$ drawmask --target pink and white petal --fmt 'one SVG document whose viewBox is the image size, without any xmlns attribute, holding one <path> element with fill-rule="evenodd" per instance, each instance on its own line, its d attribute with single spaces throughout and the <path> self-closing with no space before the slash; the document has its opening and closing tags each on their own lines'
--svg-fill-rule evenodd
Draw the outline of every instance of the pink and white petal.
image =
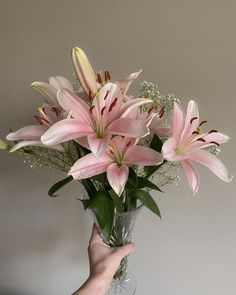
<svg viewBox="0 0 236 295">
<path fill-rule="evenodd" d="M 41 142 L 40 140 L 35 141 L 31 140 L 27 140 L 29 141 L 22 141 L 16 144 L 11 148 L 9 152 L 12 153 L 10 152 L 14 152 L 24 147 L 31 146 L 44 146 Z"/>
<path fill-rule="evenodd" d="M 230 137 L 222 133 L 218 132 L 211 132 L 213 133 L 209 133 L 203 138 L 208 142 L 215 142 L 219 144 L 221 144 L 225 143 L 229 141 Z"/>
<path fill-rule="evenodd" d="M 31 85 L 33 88 L 43 95 L 44 99 L 50 104 L 57 105 L 57 106 L 59 105 L 57 101 L 57 90 L 56 88 L 52 86 L 47 83 L 41 82 L 33 82 Z"/>
<path fill-rule="evenodd" d="M 188 145 L 188 151 L 191 152 L 196 150 L 205 148 L 207 147 L 225 143 L 229 140 L 229 137 L 226 135 L 219 132 L 215 132 L 213 133 L 208 133 L 196 135 L 196 136 L 193 142 L 192 143 Z M 204 141 L 200 140 L 197 140 L 201 138 L 205 140 Z"/>
<path fill-rule="evenodd" d="M 171 133 L 171 128 L 167 127 L 160 127 L 156 129 L 156 133 L 160 135 L 169 136 Z"/>
<path fill-rule="evenodd" d="M 83 147 L 90 150 L 90 147 L 88 141 L 87 136 L 83 136 L 85 137 L 82 137 L 75 139 L 74 140 Z"/>
<path fill-rule="evenodd" d="M 177 145 L 176 139 L 174 137 L 170 137 L 167 141 L 165 141 L 162 147 L 162 152 L 163 158 L 167 160 L 168 161 L 174 161 L 172 162 L 183 160 L 187 158 L 185 154 L 181 153 L 177 153 L 176 151 Z"/>
<path fill-rule="evenodd" d="M 136 138 L 143 137 L 149 134 L 149 130 L 147 126 L 142 122 L 138 120 L 130 118 L 120 118 L 118 119 L 117 119 L 110 124 L 107 129 L 107 132 L 116 135 L 120 135 L 130 137 L 134 137 Z"/>
<path fill-rule="evenodd" d="M 105 154 L 101 155 L 102 156 L 97 157 L 92 153 L 90 153 L 76 161 L 69 171 L 68 175 L 72 175 L 74 179 L 83 179 L 91 177 L 95 175 L 97 175 L 106 171 L 108 166 L 111 164 L 111 158 Z"/>
<path fill-rule="evenodd" d="M 189 101 L 186 114 L 184 126 L 181 134 L 180 143 L 184 143 L 192 134 L 192 132 L 196 131 L 199 125 L 199 115 L 198 106 L 196 102 L 192 100 L 190 101 Z"/>
<path fill-rule="evenodd" d="M 151 133 L 153 134 L 154 133 L 166 136 L 169 136 L 171 133 L 171 128 L 167 127 L 162 127 L 162 123 L 163 123 L 162 119 L 154 117 L 151 121 L 152 122 L 148 125 Z"/>
<path fill-rule="evenodd" d="M 177 141 L 179 140 L 180 134 L 183 127 L 184 116 L 182 108 L 179 105 L 179 104 L 175 102 L 172 114 L 172 135 L 176 140 Z"/>
<path fill-rule="evenodd" d="M 199 181 L 199 175 L 197 171 L 194 167 L 189 160 L 184 160 L 180 162 L 183 168 L 185 173 L 188 180 L 189 185 L 192 193 L 194 196 L 197 192 L 199 187 L 200 182 Z"/>
<path fill-rule="evenodd" d="M 163 162 L 163 158 L 161 154 L 150 148 L 142 146 L 135 145 L 128 148 L 124 155 L 124 161 L 130 164 L 145 165 L 158 165 L 162 163 Z"/>
<path fill-rule="evenodd" d="M 124 117 L 128 115 L 130 111 L 134 108 L 137 108 L 142 105 L 147 103 L 151 103 L 154 102 L 150 99 L 144 98 L 132 98 L 123 104 L 120 110 L 119 115 L 119 116 Z"/>
<path fill-rule="evenodd" d="M 106 149 L 109 143 L 111 136 L 109 134 L 105 134 L 103 138 L 98 138 L 96 134 L 92 134 L 87 137 L 89 146 L 89 148 L 96 157 L 100 156 Z"/>
<path fill-rule="evenodd" d="M 53 125 L 45 132 L 41 138 L 42 143 L 49 146 L 57 144 L 71 140 L 76 138 L 93 134 L 93 132 L 92 128 L 83 122 L 73 119 L 65 119 L 58 122 Z"/>
<path fill-rule="evenodd" d="M 132 73 L 127 77 L 124 79 L 115 81 L 115 82 L 121 90 L 123 95 L 125 95 L 127 92 L 132 82 L 139 76 L 142 71 L 141 69 L 140 71 Z"/>
<path fill-rule="evenodd" d="M 121 195 L 123 191 L 128 178 L 129 170 L 127 165 L 123 164 L 122 166 L 118 166 L 116 163 L 113 163 L 109 165 L 107 169 L 107 177 L 108 181 L 112 188 L 119 197 Z"/>
<path fill-rule="evenodd" d="M 10 133 L 6 136 L 6 139 L 10 141 L 21 140 L 40 140 L 40 137 L 46 132 L 48 128 L 46 126 L 40 125 L 30 125 L 21 128 L 14 132 Z"/>
<path fill-rule="evenodd" d="M 90 125 L 93 125 L 92 121 L 90 111 L 89 113 L 89 108 L 87 104 L 75 94 L 70 91 L 66 89 L 60 89 L 57 94 L 57 98 L 61 106 L 64 110 L 71 111 L 72 114 L 75 119 L 78 119 L 85 122 Z"/>
<path fill-rule="evenodd" d="M 196 150 L 198 151 L 193 151 L 195 152 L 188 153 L 188 157 L 192 160 L 200 164 L 201 164 L 209 169 L 218 177 L 222 180 L 226 182 L 230 182 L 232 179 L 233 178 L 229 173 L 227 169 L 223 164 L 216 156 L 212 154 L 207 151 L 203 150 Z"/>
<path fill-rule="evenodd" d="M 118 113 L 122 102 L 122 98 L 120 90 L 116 84 L 112 83 L 107 83 L 106 85 L 101 88 L 99 92 L 98 97 L 93 99 L 93 106 L 95 106 L 96 117 L 100 119 L 101 113 L 102 108 L 103 110 L 103 120 L 105 120 L 108 124 L 112 121 L 118 117 Z M 112 108 L 112 103 L 113 105 L 115 100 L 116 100 L 115 104 Z"/>
<path fill-rule="evenodd" d="M 54 77 L 50 77 L 49 80 L 49 84 L 51 85 L 58 90 L 63 89 L 61 88 L 65 88 L 71 91 L 72 92 L 74 92 L 74 88 L 71 82 L 66 78 L 62 76 L 58 76 Z"/>
</svg>

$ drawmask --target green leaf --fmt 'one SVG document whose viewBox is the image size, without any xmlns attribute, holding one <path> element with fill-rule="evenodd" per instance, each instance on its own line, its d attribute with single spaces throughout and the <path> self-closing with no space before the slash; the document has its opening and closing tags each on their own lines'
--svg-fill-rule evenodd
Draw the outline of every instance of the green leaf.
<svg viewBox="0 0 236 295">
<path fill-rule="evenodd" d="M 163 192 L 157 185 L 146 178 L 140 177 L 138 177 L 138 188 L 146 188 L 144 187 L 148 188 L 162 192 Z"/>
<path fill-rule="evenodd" d="M 95 193 L 97 192 L 95 187 L 92 181 L 88 178 L 86 179 L 84 179 L 80 180 L 88 194 L 90 199 L 92 199 Z"/>
<path fill-rule="evenodd" d="M 131 185 L 131 187 L 132 187 L 136 188 L 138 184 L 138 178 L 136 173 L 130 166 L 129 168 L 129 172 L 128 179 L 127 183 Z"/>
<path fill-rule="evenodd" d="M 113 190 L 109 190 L 109 193 L 114 203 L 114 207 L 116 208 L 118 212 L 122 212 L 123 210 L 122 204 L 122 200 Z"/>
<path fill-rule="evenodd" d="M 90 205 L 92 201 L 91 199 L 86 199 L 82 200 L 84 199 L 79 199 L 82 203 L 85 211 Z"/>
<path fill-rule="evenodd" d="M 149 178 L 150 177 L 166 162 L 164 159 L 163 163 L 160 164 L 155 166 L 146 166 L 144 167 L 144 171 L 146 175 L 145 174 L 145 178 Z"/>
<path fill-rule="evenodd" d="M 98 191 L 93 198 L 88 208 L 92 209 L 94 212 L 96 216 L 99 225 L 101 229 L 107 238 L 109 238 L 110 237 L 113 223 L 114 215 L 114 204 L 107 191 Z"/>
<path fill-rule="evenodd" d="M 50 189 L 49 188 L 48 195 L 51 197 L 57 197 L 58 195 L 53 194 L 56 192 L 64 186 L 73 180 L 73 177 L 71 176 L 67 177 L 65 179 L 61 180 L 53 185 Z"/>
<path fill-rule="evenodd" d="M 143 190 L 136 189 L 131 192 L 132 198 L 135 198 L 140 200 L 143 205 L 144 205 L 158 216 L 161 218 L 161 214 L 159 209 L 156 203 L 152 197 L 149 193 Z"/>
<path fill-rule="evenodd" d="M 150 144 L 150 148 L 151 148 L 160 153 L 161 153 L 161 151 L 163 143 L 159 137 L 155 134 L 154 135 Z"/>
</svg>

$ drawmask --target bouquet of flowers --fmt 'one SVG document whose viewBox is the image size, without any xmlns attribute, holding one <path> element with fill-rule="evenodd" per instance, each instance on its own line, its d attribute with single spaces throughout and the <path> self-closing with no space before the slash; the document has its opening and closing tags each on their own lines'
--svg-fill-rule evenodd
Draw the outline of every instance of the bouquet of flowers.
<svg viewBox="0 0 236 295">
<path fill-rule="evenodd" d="M 217 157 L 219 153 L 219 145 L 228 141 L 230 137 L 215 130 L 204 131 L 207 120 L 200 121 L 197 103 L 193 100 L 189 101 L 186 114 L 182 108 L 179 100 L 172 95 L 163 95 L 158 91 L 158 87 L 152 83 L 142 82 L 139 95 L 135 98 L 127 93 L 131 83 L 140 75 L 141 71 L 133 73 L 124 79 L 118 80 L 112 80 L 108 69 L 103 73 L 94 71 L 85 53 L 79 48 L 73 48 L 72 53 L 72 58 L 75 74 L 75 80 L 73 84 L 66 78 L 59 76 L 49 78 L 49 83 L 35 82 L 31 84 L 34 89 L 41 93 L 44 99 L 43 105 L 38 108 L 38 114 L 34 116 L 36 124 L 23 127 L 14 132 L 10 132 L 5 138 L 13 144 L 0 140 L 0 148 L 23 155 L 32 167 L 45 165 L 56 168 L 67 173 L 67 177 L 53 185 L 49 191 L 49 195 L 54 197 L 59 189 L 73 180 L 78 180 L 83 186 L 87 194 L 86 198 L 79 198 L 85 209 L 91 210 L 100 229 L 105 242 L 112 246 L 120 246 L 130 240 L 135 217 L 140 207 L 145 206 L 160 217 L 160 211 L 156 202 L 150 194 L 151 189 L 161 193 L 164 185 L 177 182 L 180 168 L 185 172 L 192 194 L 195 195 L 199 187 L 199 174 L 192 163 L 197 162 L 207 167 L 217 176 L 224 181 L 229 182 L 232 178 L 225 167 Z M 124 278 L 126 274 L 126 260 L 122 264 L 115 278 Z"/>
</svg>

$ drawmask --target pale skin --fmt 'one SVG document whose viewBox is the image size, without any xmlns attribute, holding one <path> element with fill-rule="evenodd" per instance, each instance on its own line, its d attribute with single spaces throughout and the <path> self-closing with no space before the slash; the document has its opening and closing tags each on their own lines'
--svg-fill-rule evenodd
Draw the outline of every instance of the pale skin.
<svg viewBox="0 0 236 295">
<path fill-rule="evenodd" d="M 90 273 L 88 278 L 82 286 L 76 291 L 71 295 L 104 295 L 112 281 L 113 277 L 117 270 L 122 259 L 129 254 L 134 250 L 134 243 L 129 243 L 121 247 L 113 248 L 106 245 L 103 241 L 95 224 L 93 226 L 91 237 L 89 242 L 88 251 L 89 260 L 90 266 Z"/>
</svg>

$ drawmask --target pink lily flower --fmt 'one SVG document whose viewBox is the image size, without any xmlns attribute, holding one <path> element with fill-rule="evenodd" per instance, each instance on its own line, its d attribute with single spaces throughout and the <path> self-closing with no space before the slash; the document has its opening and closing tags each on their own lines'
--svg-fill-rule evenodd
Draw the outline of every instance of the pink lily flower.
<svg viewBox="0 0 236 295">
<path fill-rule="evenodd" d="M 20 141 L 11 148 L 10 152 L 13 152 L 23 147 L 30 146 L 44 146 L 41 141 L 41 137 L 54 123 L 63 119 L 63 116 L 55 106 L 51 107 L 46 105 L 44 106 L 39 108 L 38 110 L 40 115 L 38 116 L 34 116 L 37 121 L 40 125 L 32 125 L 23 127 L 14 132 L 10 133 L 6 136 L 6 139 L 10 141 Z M 56 149 L 60 151 L 64 151 L 64 149 L 62 145 L 54 145 L 52 148 Z"/>
<path fill-rule="evenodd" d="M 61 88 L 65 88 L 73 92 L 74 92 L 74 90 L 73 86 L 70 81 L 66 78 L 61 76 L 58 76 L 54 77 L 50 77 L 49 79 L 49 83 L 41 82 L 33 82 L 31 85 L 33 88 L 43 95 L 44 99 L 45 99 L 46 103 L 57 106 L 57 108 L 61 108 L 57 100 L 57 93 Z"/>
<path fill-rule="evenodd" d="M 185 172 L 193 195 L 195 195 L 199 187 L 199 177 L 198 173 L 191 162 L 194 161 L 203 165 L 210 169 L 214 174 L 224 181 L 228 182 L 232 180 L 232 176 L 230 176 L 226 168 L 218 158 L 205 149 L 207 147 L 224 143 L 228 141 L 229 137 L 221 133 L 216 130 L 212 130 L 207 133 L 201 133 L 201 127 L 206 121 L 199 122 L 199 115 L 197 103 L 191 100 L 188 104 L 187 113 L 185 117 L 183 112 L 179 105 L 175 102 L 172 117 L 172 136 L 163 144 L 162 151 L 163 157 L 169 161 L 180 161 L 181 165 Z"/>
<path fill-rule="evenodd" d="M 65 89 L 63 89 L 58 92 L 58 100 L 63 109 L 70 112 L 72 118 L 63 120 L 53 125 L 41 138 L 42 142 L 46 145 L 53 145 L 73 139 L 77 139 L 81 137 L 87 136 L 88 143 L 91 151 L 97 156 L 101 155 L 105 150 L 110 140 L 112 135 L 119 135 L 137 138 L 145 136 L 149 133 L 148 127 L 143 122 L 127 117 L 130 110 L 143 104 L 151 102 L 151 100 L 144 98 L 133 99 L 123 104 L 123 99 L 119 87 L 113 83 L 108 83 L 101 88 L 93 100 L 90 108 L 80 97 Z"/>
<path fill-rule="evenodd" d="M 91 177 L 98 174 L 106 172 L 108 181 L 111 186 L 117 195 L 121 195 L 123 191 L 128 178 L 129 170 L 128 166 L 133 164 L 142 165 L 157 165 L 162 163 L 163 159 L 162 155 L 154 150 L 147 147 L 141 146 L 136 145 L 137 141 L 136 139 L 119 136 L 115 136 L 110 142 L 105 152 L 101 155 L 97 157 L 92 153 L 86 155 L 75 162 L 68 174 L 73 176 L 74 179 L 83 179 Z"/>
</svg>

